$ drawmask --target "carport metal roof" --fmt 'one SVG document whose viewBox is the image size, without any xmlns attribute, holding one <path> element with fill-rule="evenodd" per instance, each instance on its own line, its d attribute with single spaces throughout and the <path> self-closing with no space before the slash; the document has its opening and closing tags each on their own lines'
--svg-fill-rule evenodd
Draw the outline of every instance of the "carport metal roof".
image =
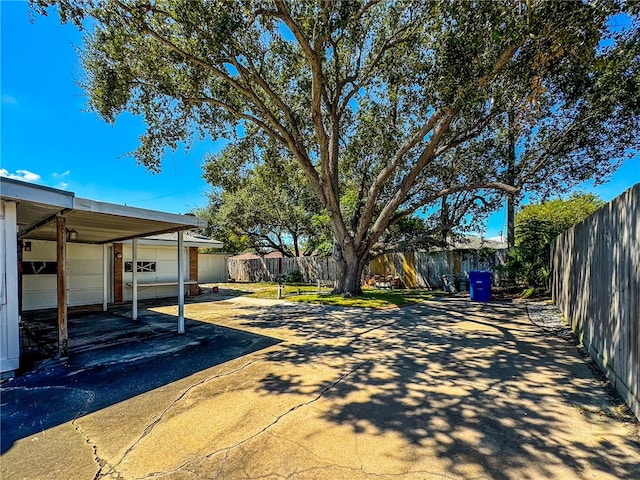
<svg viewBox="0 0 640 480">
<path fill-rule="evenodd" d="M 206 227 L 206 221 L 190 215 L 181 215 L 114 204 L 76 197 L 73 193 L 5 178 L 1 178 L 1 195 L 3 199 L 17 201 L 18 234 L 20 238 L 56 241 L 55 220 L 57 216 L 64 216 L 66 220 L 66 229 L 77 230 L 79 243 L 102 244 L 176 231 Z"/>
<path fill-rule="evenodd" d="M 222 249 L 224 245 L 223 242 L 211 239 L 203 235 L 189 231 L 184 233 L 184 247 L 209 248 Z M 176 244 L 177 240 L 177 233 L 174 232 L 170 233 L 165 233 L 146 237 L 138 240 L 138 245 L 159 246 L 172 246 Z"/>
</svg>

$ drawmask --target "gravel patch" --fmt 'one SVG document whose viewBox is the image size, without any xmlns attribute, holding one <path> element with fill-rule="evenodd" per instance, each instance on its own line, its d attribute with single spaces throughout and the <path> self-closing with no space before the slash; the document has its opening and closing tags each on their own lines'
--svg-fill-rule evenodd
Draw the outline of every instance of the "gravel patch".
<svg viewBox="0 0 640 480">
<path fill-rule="evenodd" d="M 544 331 L 550 334 L 566 340 L 576 340 L 571 329 L 557 307 L 552 302 L 538 301 L 527 302 L 527 308 L 530 320 Z"/>
</svg>

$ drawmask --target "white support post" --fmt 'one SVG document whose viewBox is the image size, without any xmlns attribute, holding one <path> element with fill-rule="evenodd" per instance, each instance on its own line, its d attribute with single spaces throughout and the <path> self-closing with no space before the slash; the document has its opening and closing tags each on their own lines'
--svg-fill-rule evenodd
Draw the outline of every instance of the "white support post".
<svg viewBox="0 0 640 480">
<path fill-rule="evenodd" d="M 108 251 L 108 247 L 105 243 L 103 246 L 103 254 L 102 252 L 103 258 L 103 303 L 102 307 L 103 311 L 107 311 L 108 307 L 108 284 L 109 278 Z"/>
<path fill-rule="evenodd" d="M 182 334 L 185 332 L 184 319 L 184 259 L 183 236 L 183 231 L 179 231 L 178 234 L 178 333 Z"/>
<path fill-rule="evenodd" d="M 137 239 L 133 237 L 132 242 L 132 309 L 133 307 L 132 316 L 133 320 L 138 320 L 138 295 L 137 272 Z"/>
<path fill-rule="evenodd" d="M 0 246 L 2 251 L 0 259 L 0 372 L 3 376 L 12 376 L 14 371 L 19 368 L 20 347 L 19 330 L 18 281 L 17 248 L 17 222 L 16 203 L 2 200 L 0 204 Z"/>
</svg>

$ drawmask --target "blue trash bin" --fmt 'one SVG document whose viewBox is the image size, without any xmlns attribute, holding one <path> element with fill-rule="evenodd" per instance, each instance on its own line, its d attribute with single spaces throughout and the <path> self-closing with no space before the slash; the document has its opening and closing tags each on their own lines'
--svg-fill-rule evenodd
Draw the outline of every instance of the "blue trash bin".
<svg viewBox="0 0 640 480">
<path fill-rule="evenodd" d="M 470 299 L 474 301 L 481 301 L 485 302 L 491 300 L 491 272 L 487 271 L 470 271 L 469 274 Z"/>
</svg>

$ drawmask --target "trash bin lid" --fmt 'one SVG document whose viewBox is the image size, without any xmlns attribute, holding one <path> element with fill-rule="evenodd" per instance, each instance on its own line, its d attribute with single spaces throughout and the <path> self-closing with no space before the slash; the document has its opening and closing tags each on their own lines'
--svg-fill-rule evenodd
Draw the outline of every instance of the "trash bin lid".
<svg viewBox="0 0 640 480">
<path fill-rule="evenodd" d="M 490 279 L 492 275 L 492 271 L 470 271 L 468 272 L 469 276 L 469 280 L 472 281 L 477 280 Z"/>
</svg>

